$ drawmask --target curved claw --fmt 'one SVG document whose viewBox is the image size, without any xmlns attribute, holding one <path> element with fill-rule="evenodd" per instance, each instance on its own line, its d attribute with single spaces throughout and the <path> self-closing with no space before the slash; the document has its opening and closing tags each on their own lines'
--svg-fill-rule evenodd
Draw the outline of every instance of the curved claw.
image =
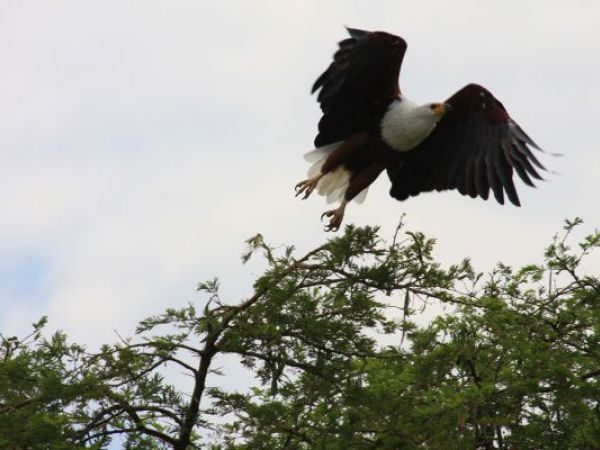
<svg viewBox="0 0 600 450">
<path fill-rule="evenodd" d="M 304 200 L 308 198 L 311 194 L 315 188 L 320 178 L 314 178 L 302 181 L 298 183 L 295 187 L 296 192 L 295 197 L 297 197 L 304 193 L 304 197 L 300 197 Z"/>
<path fill-rule="evenodd" d="M 331 217 L 329 224 L 325 225 L 324 231 L 329 232 L 334 232 L 338 231 L 341 225 L 343 218 L 343 212 L 339 209 L 332 210 L 326 211 L 321 215 L 321 220 L 322 222 L 324 217 Z"/>
</svg>

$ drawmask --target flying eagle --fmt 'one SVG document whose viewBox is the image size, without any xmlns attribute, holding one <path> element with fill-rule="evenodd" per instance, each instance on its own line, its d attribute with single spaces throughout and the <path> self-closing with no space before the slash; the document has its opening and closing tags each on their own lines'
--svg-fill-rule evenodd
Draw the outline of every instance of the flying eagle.
<svg viewBox="0 0 600 450">
<path fill-rule="evenodd" d="M 318 100 L 323 114 L 318 125 L 318 133 L 314 142 L 316 148 L 304 156 L 311 165 L 307 179 L 296 185 L 296 195 L 306 199 L 315 189 L 330 202 L 340 201 L 339 207 L 322 214 L 330 219 L 325 231 L 337 231 L 341 225 L 347 203 L 354 199 L 361 204 L 370 185 L 385 169 L 391 182 L 390 195 L 400 201 L 423 192 L 455 189 L 463 195 L 487 199 L 491 189 L 497 201 L 503 205 L 505 194 L 513 205 L 521 206 L 512 178 L 514 170 L 528 186 L 534 186 L 531 178 L 542 179 L 535 167 L 545 170 L 530 148 L 541 150 L 507 112 L 501 103 L 485 88 L 476 84 L 468 84 L 442 103 L 415 104 L 402 94 L 397 81 L 407 45 L 402 38 L 385 32 L 348 29 L 350 37 L 340 42 L 332 62 L 313 85 L 312 92 L 319 91 Z"/>
</svg>

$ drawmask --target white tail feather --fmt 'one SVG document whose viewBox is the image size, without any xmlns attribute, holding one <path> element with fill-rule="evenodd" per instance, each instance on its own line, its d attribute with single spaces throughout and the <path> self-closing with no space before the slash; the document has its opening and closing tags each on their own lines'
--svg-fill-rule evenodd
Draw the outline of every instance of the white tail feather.
<svg viewBox="0 0 600 450">
<path fill-rule="evenodd" d="M 320 147 L 308 152 L 304 155 L 304 158 L 307 162 L 312 163 L 320 161 L 324 162 L 324 161 L 329 155 L 333 151 L 343 143 L 340 141 L 335 143 Z"/>
<path fill-rule="evenodd" d="M 345 192 L 349 185 L 350 179 L 350 172 L 346 169 L 342 167 L 338 167 L 336 170 L 324 176 L 321 181 L 323 185 L 319 185 L 319 194 L 325 196 L 327 203 L 331 203 L 341 201 L 344 196 Z"/>
<path fill-rule="evenodd" d="M 317 190 L 318 194 L 326 197 L 327 203 L 342 201 L 350 182 L 350 173 L 345 167 L 341 166 L 335 170 L 324 175 L 319 182 L 317 186 Z M 331 153 L 341 145 L 342 141 L 317 148 L 305 154 L 304 158 L 307 162 L 312 163 L 308 171 L 308 178 L 314 178 L 319 174 L 323 165 Z M 357 195 L 354 199 L 357 203 L 362 203 L 365 199 L 369 188 L 366 188 Z"/>
<path fill-rule="evenodd" d="M 320 195 L 326 196 L 331 193 L 339 189 L 346 187 L 349 183 L 350 174 L 349 171 L 342 167 L 338 167 L 337 169 L 332 172 L 328 173 L 322 177 L 317 187 Z"/>
</svg>

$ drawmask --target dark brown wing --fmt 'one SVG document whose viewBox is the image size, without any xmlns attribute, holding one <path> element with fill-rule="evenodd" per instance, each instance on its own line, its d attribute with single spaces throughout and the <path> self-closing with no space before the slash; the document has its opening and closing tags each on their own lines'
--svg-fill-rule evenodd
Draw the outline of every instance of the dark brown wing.
<svg viewBox="0 0 600 450">
<path fill-rule="evenodd" d="M 333 61 L 324 73 L 314 83 L 312 92 L 319 90 L 318 98 L 323 114 L 319 124 L 319 132 L 315 139 L 315 146 L 319 147 L 341 140 L 378 122 L 392 100 L 399 95 L 398 79 L 401 65 L 406 49 L 406 43 L 402 38 L 383 32 L 371 32 L 354 29 L 347 29 L 351 37 L 340 42 L 338 51 L 334 55 Z"/>
<path fill-rule="evenodd" d="M 512 120 L 503 106 L 491 93 L 481 86 L 469 84 L 447 100 L 454 110 L 442 118 L 430 136 L 414 149 L 406 153 L 402 163 L 387 171 L 392 184 L 390 195 L 400 201 L 426 191 L 456 189 L 462 194 L 487 199 L 491 189 L 498 203 L 504 204 L 504 193 L 513 204 L 521 206 L 513 181 L 513 170 L 528 186 L 534 186 L 531 178 L 542 179 L 535 167 L 545 170 L 530 148 L 540 149 L 517 123 Z"/>
</svg>

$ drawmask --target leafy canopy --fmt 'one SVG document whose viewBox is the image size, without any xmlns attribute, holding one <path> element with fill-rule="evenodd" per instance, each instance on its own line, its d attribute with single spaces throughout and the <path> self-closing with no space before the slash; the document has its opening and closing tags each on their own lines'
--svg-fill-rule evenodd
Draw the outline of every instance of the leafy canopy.
<svg viewBox="0 0 600 450">
<path fill-rule="evenodd" d="M 258 253 L 268 264 L 247 298 L 231 302 L 221 298 L 218 279 L 199 284 L 206 301 L 174 308 L 140 322 L 135 337 L 122 339 L 91 354 L 82 346 L 70 344 L 62 331 L 45 338 L 45 318 L 34 325 L 32 334 L 23 338 L 0 336 L 0 448 L 106 449 L 117 443 L 135 449 L 334 449 L 594 448 L 600 446 L 600 277 L 582 271 L 583 262 L 600 246 L 600 232 L 588 236 L 573 248 L 569 235 L 582 222 L 578 219 L 566 222 L 564 232 L 547 247 L 542 263 L 515 269 L 500 263 L 489 275 L 475 272 L 467 259 L 444 269 L 432 256 L 434 241 L 400 226 L 390 243 L 382 239 L 377 228 L 348 226 L 344 234 L 299 257 L 293 247 L 273 248 L 259 235 L 249 240 L 244 262 Z M 234 389 L 219 388 L 219 367 L 223 356 L 238 362 L 254 380 Z M 173 382 L 172 368 L 189 376 L 186 383 Z M 436 319 L 424 321 L 422 311 L 435 307 Z"/>
</svg>

